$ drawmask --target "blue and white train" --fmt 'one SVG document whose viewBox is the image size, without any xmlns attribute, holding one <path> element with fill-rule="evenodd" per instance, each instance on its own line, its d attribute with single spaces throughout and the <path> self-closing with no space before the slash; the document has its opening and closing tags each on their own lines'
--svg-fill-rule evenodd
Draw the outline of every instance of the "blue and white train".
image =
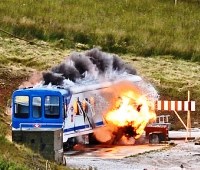
<svg viewBox="0 0 200 170">
<path fill-rule="evenodd" d="M 97 128 L 101 127 L 106 125 L 105 113 L 109 107 L 109 102 L 105 99 L 110 96 L 110 90 L 112 89 L 112 85 L 117 83 L 122 80 L 126 80 L 130 81 L 135 84 L 138 84 L 142 82 L 141 77 L 134 75 L 130 75 L 118 80 L 101 83 L 95 83 L 80 85 L 73 86 L 69 87 L 48 86 L 38 86 L 16 90 L 12 96 L 12 131 L 35 130 L 33 129 L 42 130 L 62 128 L 63 132 L 63 144 L 67 147 L 73 146 L 77 142 L 76 138 L 82 136 L 86 136 L 93 133 Z"/>
</svg>

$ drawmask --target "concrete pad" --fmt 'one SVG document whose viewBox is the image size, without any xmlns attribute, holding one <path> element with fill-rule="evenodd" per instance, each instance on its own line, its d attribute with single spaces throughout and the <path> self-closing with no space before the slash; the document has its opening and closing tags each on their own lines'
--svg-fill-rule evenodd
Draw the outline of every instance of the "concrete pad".
<svg viewBox="0 0 200 170">
<path fill-rule="evenodd" d="M 180 138 L 180 137 L 184 138 L 189 137 L 187 138 L 196 138 L 194 139 L 200 138 L 200 129 L 196 128 L 192 129 L 190 129 L 192 130 L 188 132 L 188 136 L 187 135 L 187 131 L 186 130 L 174 131 L 169 131 L 169 138 Z"/>
<path fill-rule="evenodd" d="M 81 150 L 77 151 L 66 152 L 65 155 L 67 157 L 75 157 L 94 158 L 109 159 L 120 159 L 141 153 L 148 152 L 150 151 L 163 149 L 165 147 L 169 145 L 163 144 L 152 145 L 146 144 L 142 144 L 144 145 L 137 145 L 119 146 L 114 145 L 112 146 L 107 146 L 99 145 L 91 147 L 92 148 L 88 147 Z"/>
</svg>

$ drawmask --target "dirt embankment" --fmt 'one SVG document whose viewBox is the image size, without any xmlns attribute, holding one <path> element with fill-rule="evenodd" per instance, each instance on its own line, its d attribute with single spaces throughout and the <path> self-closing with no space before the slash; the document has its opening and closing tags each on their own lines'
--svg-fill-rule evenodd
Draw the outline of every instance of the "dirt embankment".
<svg viewBox="0 0 200 170">
<path fill-rule="evenodd" d="M 9 128 L 10 126 L 11 116 L 9 112 L 9 108 L 11 105 L 11 100 L 12 94 L 14 90 L 18 89 L 18 88 L 22 82 L 26 80 L 28 75 L 27 73 L 23 73 L 12 69 L 11 71 L 9 68 L 0 66 L 0 121 L 4 123 L 8 126 L 8 129 L 11 129 Z"/>
</svg>

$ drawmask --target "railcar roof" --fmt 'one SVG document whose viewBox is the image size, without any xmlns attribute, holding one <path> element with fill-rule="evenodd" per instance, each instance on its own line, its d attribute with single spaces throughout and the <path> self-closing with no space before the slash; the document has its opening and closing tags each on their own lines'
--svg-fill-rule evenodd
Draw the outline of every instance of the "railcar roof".
<svg viewBox="0 0 200 170">
<path fill-rule="evenodd" d="M 46 91 L 52 92 L 56 92 L 56 91 L 61 93 L 61 95 L 66 95 L 70 94 L 70 91 L 66 89 L 61 88 L 52 86 L 51 87 L 43 86 L 41 87 L 33 87 L 25 88 L 17 90 L 15 91 L 18 92 L 22 91 L 21 92 L 23 91 L 30 92 L 30 93 L 34 91 L 43 92 L 41 91 L 46 92 L 44 91 L 48 92 Z"/>
<path fill-rule="evenodd" d="M 140 76 L 136 75 L 128 75 L 120 77 L 119 77 L 115 79 L 107 80 L 106 80 L 102 82 L 97 79 L 93 80 L 87 79 L 84 80 L 70 85 L 65 85 L 59 86 L 48 84 L 50 85 L 42 85 L 42 83 L 36 86 L 28 88 L 20 89 L 16 91 L 24 91 L 22 90 L 30 91 L 30 92 L 34 90 L 43 91 L 58 91 L 63 95 L 70 94 L 70 92 L 73 93 L 80 93 L 85 91 L 94 90 L 95 90 L 108 87 L 123 80 L 133 82 L 133 83 L 137 82 L 142 81 L 142 78 Z"/>
</svg>

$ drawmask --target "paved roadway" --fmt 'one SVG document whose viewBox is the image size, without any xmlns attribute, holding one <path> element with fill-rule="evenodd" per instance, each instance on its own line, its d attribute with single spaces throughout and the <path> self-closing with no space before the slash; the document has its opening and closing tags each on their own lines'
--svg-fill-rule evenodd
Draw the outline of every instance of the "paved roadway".
<svg viewBox="0 0 200 170">
<path fill-rule="evenodd" d="M 106 145 L 102 145 L 88 146 L 86 147 L 79 145 L 78 144 L 74 151 L 71 151 L 65 152 L 65 156 L 68 157 L 76 157 L 93 158 L 108 159 L 106 158 L 113 159 L 121 159 L 128 156 L 151 151 L 156 150 L 162 149 L 167 146 L 169 145 L 165 144 L 157 144 L 153 145 L 147 143 L 143 144 L 139 144 L 123 146 L 114 145 L 116 146 L 110 145 L 111 146 Z M 173 138 L 174 139 L 178 138 L 180 139 L 181 137 L 181 140 L 174 140 L 170 142 L 180 143 L 185 142 L 186 142 L 185 137 L 186 139 L 187 133 L 184 129 L 183 131 L 169 131 L 169 138 Z M 190 137 L 196 138 L 200 138 L 200 130 L 198 129 L 192 129 L 191 132 L 188 133 L 188 139 L 189 141 Z"/>
<path fill-rule="evenodd" d="M 106 158 L 113 159 L 121 159 L 128 156 L 150 151 L 155 150 L 161 149 L 167 145 L 152 145 L 144 144 L 142 145 L 136 145 L 120 146 L 114 145 L 116 146 L 110 146 L 100 145 L 92 146 L 85 148 L 82 147 L 80 150 L 74 151 L 69 151 L 65 153 L 65 156 L 68 157 L 80 157 L 95 158 L 108 159 Z"/>
</svg>

